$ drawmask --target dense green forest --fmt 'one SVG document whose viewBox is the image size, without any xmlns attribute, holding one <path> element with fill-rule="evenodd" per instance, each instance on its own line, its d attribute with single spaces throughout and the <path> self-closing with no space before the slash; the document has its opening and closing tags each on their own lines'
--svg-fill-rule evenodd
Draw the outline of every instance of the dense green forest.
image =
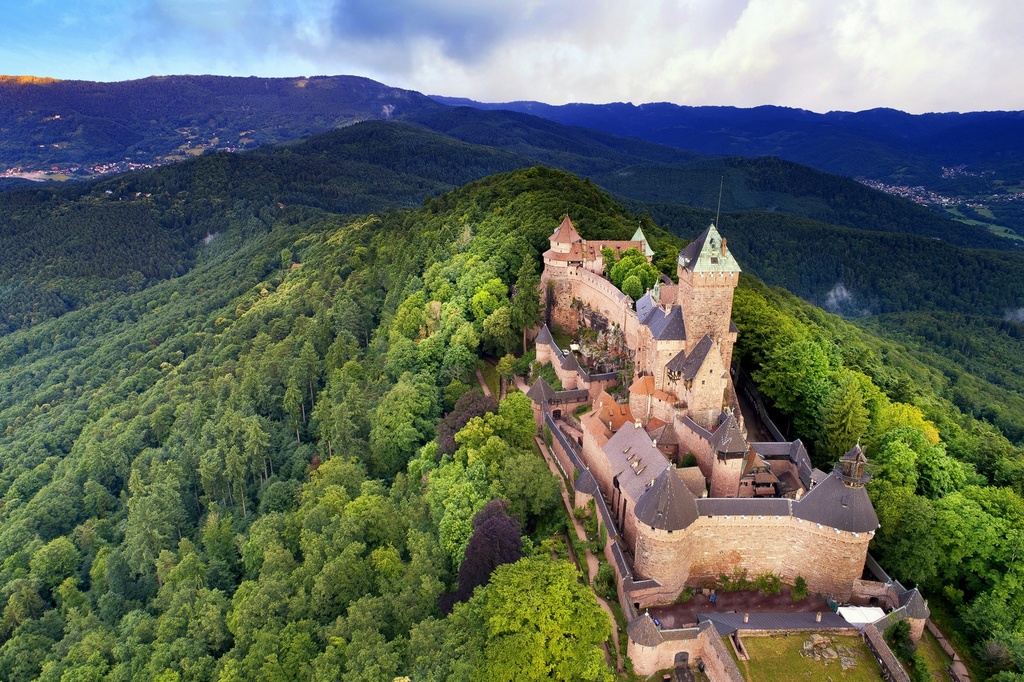
<svg viewBox="0 0 1024 682">
<path fill-rule="evenodd" d="M 567 210 L 587 238 L 629 238 L 640 220 L 660 260 L 670 262 L 681 242 L 642 217 L 629 214 L 593 184 L 558 171 L 536 168 L 488 178 L 426 201 L 421 208 L 348 216 L 305 205 L 276 208 L 257 223 L 234 220 L 229 206 L 210 206 L 210 225 L 222 219 L 221 237 L 195 246 L 195 264 L 184 273 L 0 336 L 0 678 L 12 680 L 232 680 L 542 679 L 601 679 L 609 676 L 599 647 L 610 627 L 571 565 L 553 560 L 562 526 L 556 482 L 532 446 L 533 415 L 524 395 L 513 393 L 498 405 L 471 390 L 479 355 L 500 356 L 520 348 L 522 328 L 538 320 L 537 266 L 549 232 Z M 741 355 L 770 398 L 825 464 L 841 430 L 825 417 L 853 404 L 876 472 L 871 490 L 883 521 L 874 549 L 899 579 L 920 584 L 935 604 L 946 604 L 987 672 L 1021 666 L 1020 498 L 1024 453 L 994 427 L 959 410 L 945 375 L 905 349 L 744 276 L 735 307 Z"/>
<path fill-rule="evenodd" d="M 785 287 L 820 305 L 829 305 L 831 292 L 840 284 L 848 296 L 832 297 L 836 309 L 848 315 L 927 309 L 980 312 L 997 315 L 1020 306 L 1020 253 L 955 249 L 954 243 L 977 246 L 1010 243 L 846 180 L 777 160 L 700 160 L 648 143 L 573 129 L 520 115 L 514 120 L 461 108 L 422 118 L 444 135 L 411 124 L 371 121 L 289 144 L 242 154 L 210 154 L 178 164 L 87 183 L 0 191 L 0 278 L 5 304 L 0 321 L 0 334 L 34 324 L 116 293 L 131 292 L 189 270 L 204 243 L 265 230 L 284 208 L 300 204 L 338 213 L 358 214 L 388 208 L 417 206 L 425 199 L 488 174 L 531 166 L 539 159 L 578 173 L 592 173 L 596 183 L 621 195 L 643 198 L 674 197 L 671 204 L 649 204 L 631 198 L 626 205 L 682 236 L 697 232 L 712 214 L 679 204 L 714 205 L 720 180 L 725 176 L 725 208 L 779 208 L 779 212 L 727 212 L 724 225 L 745 265 L 767 282 Z"/>
<path fill-rule="evenodd" d="M 744 276 L 736 293 L 733 316 L 740 330 L 737 353 L 793 434 L 813 446 L 813 459 L 823 467 L 856 441 L 861 443 L 868 455 L 873 478 L 868 486 L 881 525 L 870 547 L 885 568 L 904 583 L 918 585 L 929 600 L 934 614 L 971 657 L 972 673 L 1007 681 L 1024 679 L 1024 455 L 1024 447 L 1012 443 L 997 428 L 960 410 L 956 402 L 962 388 L 914 352 L 811 306 L 788 293 Z"/>
<path fill-rule="evenodd" d="M 5 679 L 318 679 L 387 680 L 406 673 L 417 679 L 599 679 L 608 675 L 598 644 L 609 635 L 609 624 L 572 568 L 552 560 L 551 534 L 562 526 L 556 483 L 531 444 L 535 428 L 528 399 L 515 393 L 497 406 L 467 399 L 479 353 L 501 354 L 520 345 L 521 327 L 537 320 L 537 249 L 567 206 L 592 233 L 628 237 L 634 222 L 593 186 L 557 172 L 534 170 L 489 180 L 441 197 L 419 210 L 346 218 L 311 208 L 287 208 L 261 233 L 201 257 L 199 266 L 178 277 L 0 338 L 0 495 L 0 582 L 4 606 L 0 674 Z M 513 529 L 523 560 L 495 570 L 489 583 L 443 615 L 443 596 L 489 580 L 493 544 Z M 446 451 L 434 437 L 443 416 L 459 427 Z M 522 665 L 522 651 L 532 651 L 531 667 Z"/>
</svg>

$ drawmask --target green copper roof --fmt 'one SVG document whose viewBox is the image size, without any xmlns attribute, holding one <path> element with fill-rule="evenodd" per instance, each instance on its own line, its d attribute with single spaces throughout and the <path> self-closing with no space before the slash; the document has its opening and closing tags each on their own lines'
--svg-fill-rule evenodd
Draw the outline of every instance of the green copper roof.
<svg viewBox="0 0 1024 682">
<path fill-rule="evenodd" d="M 728 248 L 723 249 L 724 241 L 712 223 L 702 234 L 684 248 L 680 253 L 678 261 L 680 266 L 695 272 L 740 272 L 740 267 Z"/>
<path fill-rule="evenodd" d="M 632 237 L 630 241 L 639 241 L 643 243 L 644 247 L 644 253 L 646 257 L 651 258 L 655 253 L 653 249 L 650 246 L 641 228 L 639 226 L 638 228 Z"/>
</svg>

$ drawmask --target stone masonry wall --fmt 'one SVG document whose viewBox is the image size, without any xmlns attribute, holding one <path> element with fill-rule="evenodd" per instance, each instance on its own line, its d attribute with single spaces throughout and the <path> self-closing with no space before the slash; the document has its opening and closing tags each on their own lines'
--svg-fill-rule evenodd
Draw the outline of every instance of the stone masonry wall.
<svg viewBox="0 0 1024 682">
<path fill-rule="evenodd" d="M 678 299 L 683 308 L 687 339 L 687 353 L 707 334 L 719 342 L 724 367 L 731 365 L 732 348 L 735 338 L 729 331 L 734 290 L 738 283 L 738 273 L 695 273 L 679 268 L 679 280 Z"/>
<path fill-rule="evenodd" d="M 792 584 L 798 575 L 805 578 L 809 591 L 832 595 L 843 602 L 850 599 L 854 584 L 861 576 L 871 535 L 866 533 L 854 534 L 788 516 L 729 516 L 701 517 L 689 528 L 684 541 L 692 543 L 692 555 L 688 580 L 690 584 L 710 582 L 722 574 L 731 574 L 735 567 L 745 568 L 751 577 L 770 571 L 782 577 L 783 581 Z M 669 565 L 659 566 L 661 572 L 672 572 Z"/>
<path fill-rule="evenodd" d="M 745 568 L 750 579 L 761 573 L 772 572 L 791 585 L 799 574 L 805 579 L 810 591 L 832 595 L 841 600 L 849 600 L 863 567 L 870 535 L 840 531 L 787 516 L 702 516 L 685 530 L 670 533 L 637 523 L 631 531 L 637 535 L 634 544 L 626 533 L 628 545 L 634 547 L 636 576 L 657 580 L 665 589 L 643 597 L 658 601 L 644 602 L 644 606 L 670 601 L 686 583 L 692 586 L 711 584 L 722 574 L 731 575 L 735 568 Z"/>
</svg>

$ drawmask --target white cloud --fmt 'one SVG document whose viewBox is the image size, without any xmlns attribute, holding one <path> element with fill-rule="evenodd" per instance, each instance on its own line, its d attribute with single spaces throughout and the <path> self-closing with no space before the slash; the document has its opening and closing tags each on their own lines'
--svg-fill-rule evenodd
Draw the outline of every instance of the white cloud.
<svg viewBox="0 0 1024 682">
<path fill-rule="evenodd" d="M 533 99 L 549 102 L 670 101 L 682 104 L 750 106 L 776 104 L 817 110 L 892 107 L 915 112 L 934 110 L 1021 109 L 1024 73 L 1016 66 L 1024 60 L 1024 7 L 1016 0 L 989 0 L 977 3 L 948 0 L 651 0 L 642 4 L 608 0 L 491 0 L 303 0 L 289 3 L 275 0 L 104 0 L 105 29 L 97 40 L 99 13 L 87 14 L 90 7 L 47 0 L 8 16 L 8 24 L 23 34 L 60 8 L 63 31 L 40 28 L 38 36 L 12 34 L 8 51 L 0 44 L 0 57 L 11 64 L 36 64 L 36 74 L 103 80 L 185 72 L 268 75 L 357 74 L 420 91 L 494 101 Z M 54 57 L 48 73 L 37 68 L 48 52 Z M 76 25 L 81 27 L 79 47 L 68 36 Z M 33 63 L 18 55 L 29 44 Z"/>
</svg>

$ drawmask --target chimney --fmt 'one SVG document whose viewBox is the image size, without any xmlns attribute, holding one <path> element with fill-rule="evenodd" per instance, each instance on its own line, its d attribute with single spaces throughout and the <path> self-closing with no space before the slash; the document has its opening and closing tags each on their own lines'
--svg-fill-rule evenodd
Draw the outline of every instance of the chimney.
<svg viewBox="0 0 1024 682">
<path fill-rule="evenodd" d="M 815 621 L 819 623 L 821 622 L 822 614 L 820 611 L 816 613 L 816 616 Z"/>
<path fill-rule="evenodd" d="M 728 253 L 727 248 L 727 242 L 726 238 L 723 237 L 721 241 L 721 245 L 720 249 L 722 255 L 726 255 Z"/>
<path fill-rule="evenodd" d="M 743 620 L 744 623 L 748 623 L 749 621 L 749 613 L 744 613 Z"/>
</svg>

